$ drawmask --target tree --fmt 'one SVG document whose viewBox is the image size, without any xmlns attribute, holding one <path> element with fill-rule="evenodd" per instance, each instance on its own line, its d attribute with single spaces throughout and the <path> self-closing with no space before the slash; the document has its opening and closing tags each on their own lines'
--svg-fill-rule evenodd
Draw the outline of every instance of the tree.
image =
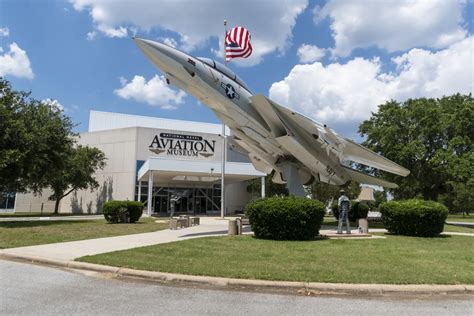
<svg viewBox="0 0 474 316">
<path fill-rule="evenodd" d="M 376 207 L 374 208 L 378 208 L 380 204 L 387 201 L 387 194 L 385 190 L 381 191 L 375 191 L 374 194 L 375 202 L 374 200 L 373 205 Z"/>
<path fill-rule="evenodd" d="M 271 171 L 273 172 L 265 177 L 265 190 L 266 196 L 271 197 L 271 196 L 280 195 L 288 196 L 289 192 L 285 184 L 281 184 L 275 183 L 271 180 L 273 177 L 275 171 Z M 259 195 L 261 188 L 261 178 L 252 179 L 247 187 L 247 192 L 252 194 Z"/>
<path fill-rule="evenodd" d="M 99 185 L 93 175 L 97 169 L 102 169 L 105 165 L 105 156 L 103 152 L 98 149 L 80 145 L 76 147 L 71 147 L 68 151 L 64 161 L 58 169 L 50 175 L 49 186 L 52 189 L 53 193 L 49 198 L 50 200 L 55 201 L 55 206 L 54 213 L 57 214 L 59 209 L 59 204 L 62 199 L 74 191 L 81 189 L 96 189 Z"/>
<path fill-rule="evenodd" d="M 30 93 L 12 90 L 10 83 L 6 80 L 0 77 L 0 192 L 10 191 L 19 192 L 32 192 L 38 194 L 46 187 L 50 187 L 54 192 L 49 198 L 55 201 L 55 213 L 58 213 L 58 209 L 61 199 L 77 189 L 96 188 L 98 185 L 92 174 L 99 168 L 103 168 L 105 164 L 105 156 L 99 149 L 80 146 L 76 146 L 77 136 L 72 130 L 74 126 L 70 118 L 66 116 L 60 109 L 46 102 L 36 100 L 30 97 Z"/>
<path fill-rule="evenodd" d="M 443 203 L 444 205 L 449 206 L 449 210 L 453 212 L 461 212 L 465 214 L 469 215 L 470 211 L 474 211 L 474 178 L 465 183 L 450 181 L 447 184 L 448 188 L 447 193 L 441 194 L 439 198 L 439 202 Z"/>
<path fill-rule="evenodd" d="M 474 152 L 472 146 L 474 135 L 474 100 L 471 95 L 455 94 L 437 99 L 429 99 L 425 98 L 411 99 L 401 103 L 392 100 L 379 106 L 379 111 L 359 126 L 359 133 L 367 138 L 363 145 L 373 150 L 409 169 L 411 173 L 406 178 L 378 171 L 373 172 L 399 184 L 399 188 L 391 190 L 395 198 L 404 199 L 419 197 L 426 199 L 435 200 L 442 198 L 451 210 L 457 203 L 465 205 L 468 196 L 472 197 L 472 185 L 470 194 L 461 193 L 469 190 L 468 183 L 474 183 Z M 457 192 L 456 198 L 445 198 Z"/>
<path fill-rule="evenodd" d="M 337 199 L 340 195 L 340 190 L 345 190 L 346 195 L 352 200 L 357 198 L 359 196 L 361 189 L 359 183 L 352 181 L 348 185 L 344 186 L 338 186 L 321 182 L 316 182 L 312 184 L 312 185 L 308 187 L 310 194 L 316 199 L 322 202 L 326 205 L 332 200 Z"/>
<path fill-rule="evenodd" d="M 70 119 L 64 115 L 59 109 L 47 103 L 30 98 L 30 93 L 12 90 L 10 83 L 6 80 L 0 77 L 0 192 L 12 191 L 21 192 L 33 191 L 38 194 L 47 184 L 49 174 L 64 160 L 65 154 L 74 142 L 75 135 L 72 131 L 73 125 Z"/>
</svg>

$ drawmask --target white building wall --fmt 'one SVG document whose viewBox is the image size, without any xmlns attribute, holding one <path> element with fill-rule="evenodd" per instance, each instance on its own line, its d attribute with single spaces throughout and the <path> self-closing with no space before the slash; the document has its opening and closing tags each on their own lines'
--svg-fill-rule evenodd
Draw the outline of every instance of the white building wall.
<svg viewBox="0 0 474 316">
<path fill-rule="evenodd" d="M 65 198 L 61 205 L 61 212 L 94 213 L 101 212 L 103 203 L 109 200 L 134 200 L 136 161 L 136 150 L 137 128 L 132 128 L 84 133 L 80 135 L 79 144 L 95 147 L 103 151 L 107 158 L 105 168 L 96 172 L 96 179 L 99 184 L 98 188 L 92 191 L 88 190 L 81 190 L 74 194 Z"/>
<path fill-rule="evenodd" d="M 15 212 L 19 213 L 20 212 L 41 212 L 41 207 L 43 204 L 43 212 L 50 213 L 54 211 L 55 202 L 47 199 L 52 193 L 52 191 L 48 189 L 42 191 L 42 195 L 35 195 L 31 193 L 23 194 L 17 194 L 16 197 L 15 208 Z"/>
<path fill-rule="evenodd" d="M 227 214 L 234 214 L 239 211 L 244 211 L 246 205 L 251 199 L 251 194 L 247 192 L 247 187 L 249 183 L 247 180 L 242 182 L 234 183 L 225 185 L 225 198 L 226 210 Z"/>
</svg>

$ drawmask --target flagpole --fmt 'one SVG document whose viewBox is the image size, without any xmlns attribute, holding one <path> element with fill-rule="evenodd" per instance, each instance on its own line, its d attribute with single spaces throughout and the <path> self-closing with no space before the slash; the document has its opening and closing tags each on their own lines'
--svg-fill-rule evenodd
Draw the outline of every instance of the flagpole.
<svg viewBox="0 0 474 316">
<path fill-rule="evenodd" d="M 225 125 L 223 122 L 222 127 L 222 145 L 221 166 L 221 218 L 223 219 L 225 215 L 225 173 L 226 153 L 226 148 L 227 150 L 226 141 L 225 129 Z M 226 64 L 226 48 L 225 41 L 227 34 L 227 30 L 226 26 L 227 22 L 228 21 L 224 20 L 225 33 L 224 40 L 224 61 Z"/>
<path fill-rule="evenodd" d="M 227 22 L 225 19 L 224 22 L 225 33 L 223 46 L 224 50 L 223 54 L 224 58 L 224 63 L 228 62 L 226 60 L 226 41 L 227 33 L 227 29 L 226 24 L 227 26 Z"/>
</svg>

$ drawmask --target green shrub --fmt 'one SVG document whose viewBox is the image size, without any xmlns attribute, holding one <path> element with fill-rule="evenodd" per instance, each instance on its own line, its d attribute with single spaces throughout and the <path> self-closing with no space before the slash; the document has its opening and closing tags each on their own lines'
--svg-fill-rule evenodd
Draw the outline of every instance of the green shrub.
<svg viewBox="0 0 474 316">
<path fill-rule="evenodd" d="M 350 221 L 355 221 L 362 218 L 367 218 L 367 216 L 369 211 L 369 207 L 366 203 L 357 201 L 352 203 L 351 212 L 350 210 L 349 217 Z"/>
<path fill-rule="evenodd" d="M 246 214 L 252 227 L 255 237 L 263 239 L 284 240 L 309 240 L 319 235 L 319 230 L 321 226 L 325 212 L 324 204 L 320 201 L 294 197 L 272 197 L 270 198 L 259 199 L 249 203 L 246 208 Z"/>
<path fill-rule="evenodd" d="M 356 222 L 358 219 L 363 218 L 367 218 L 368 213 L 369 209 L 368 205 L 366 203 L 355 201 L 351 201 L 351 209 L 349 213 L 349 221 L 352 222 Z M 333 202 L 331 208 L 334 216 L 338 221 L 339 217 L 339 211 L 337 201 Z"/>
<path fill-rule="evenodd" d="M 128 201 L 128 207 L 127 207 L 129 214 L 130 219 L 130 223 L 133 223 L 138 221 L 142 215 L 144 207 L 144 205 L 142 202 L 134 201 Z"/>
<path fill-rule="evenodd" d="M 398 235 L 415 236 L 430 237 L 439 235 L 443 230 L 445 221 L 448 214 L 447 208 L 442 204 L 432 201 L 427 201 L 412 199 L 413 200 L 395 201 L 391 201 L 380 204 L 380 210 L 382 214 L 383 222 L 386 229 L 390 232 Z"/>
<path fill-rule="evenodd" d="M 107 222 L 112 223 L 133 223 L 139 220 L 142 214 L 144 206 L 142 202 L 126 201 L 109 201 L 104 204 L 103 209 L 103 213 L 105 218 Z"/>
</svg>

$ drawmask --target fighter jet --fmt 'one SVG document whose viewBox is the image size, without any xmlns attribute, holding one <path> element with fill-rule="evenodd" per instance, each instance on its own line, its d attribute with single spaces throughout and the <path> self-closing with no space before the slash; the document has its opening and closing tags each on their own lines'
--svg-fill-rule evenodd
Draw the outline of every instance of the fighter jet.
<svg viewBox="0 0 474 316">
<path fill-rule="evenodd" d="M 275 170 L 272 180 L 277 183 L 286 183 L 290 193 L 299 196 L 304 196 L 304 186 L 316 181 L 342 186 L 353 180 L 361 183 L 393 188 L 398 185 L 351 168 L 356 163 L 406 177 L 410 171 L 351 140 L 338 135 L 328 127 L 284 106 L 280 105 L 261 94 L 253 94 L 245 82 L 226 66 L 209 58 L 194 57 L 164 44 L 155 41 L 134 37 L 135 43 L 155 66 L 162 71 L 168 84 L 172 84 L 192 95 L 212 110 L 220 120 L 230 128 L 232 135 L 227 139 L 235 150 L 246 153 L 257 170 L 268 174 Z"/>
</svg>

